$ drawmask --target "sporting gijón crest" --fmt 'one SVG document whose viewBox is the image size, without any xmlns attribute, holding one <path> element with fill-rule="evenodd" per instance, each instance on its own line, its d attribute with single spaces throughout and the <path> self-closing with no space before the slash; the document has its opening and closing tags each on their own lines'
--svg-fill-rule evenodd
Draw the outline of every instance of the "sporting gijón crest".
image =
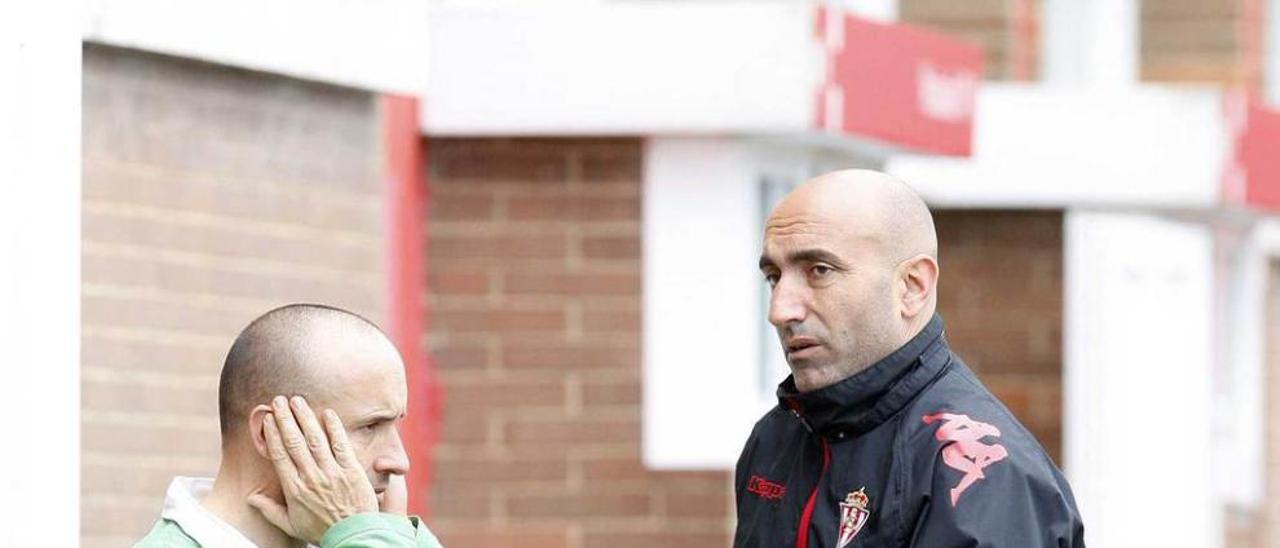
<svg viewBox="0 0 1280 548">
<path fill-rule="evenodd" d="M 843 502 L 839 503 L 841 515 L 837 548 L 843 548 L 850 544 L 866 523 L 870 514 L 868 507 L 869 500 L 864 487 L 849 493 Z"/>
</svg>

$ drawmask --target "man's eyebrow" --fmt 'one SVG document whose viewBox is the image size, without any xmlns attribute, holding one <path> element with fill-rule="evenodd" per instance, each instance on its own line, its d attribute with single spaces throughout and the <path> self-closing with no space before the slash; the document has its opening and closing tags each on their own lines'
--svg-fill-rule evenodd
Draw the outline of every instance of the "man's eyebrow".
<svg viewBox="0 0 1280 548">
<path fill-rule="evenodd" d="M 790 253 L 787 257 L 787 262 L 796 263 L 827 263 L 837 267 L 843 268 L 846 266 L 835 253 L 825 249 L 818 248 L 801 250 Z M 762 254 L 759 261 L 759 269 L 763 270 L 767 268 L 776 267 L 776 265 L 772 259 Z"/>
<path fill-rule="evenodd" d="M 843 268 L 844 264 L 836 254 L 828 250 L 819 248 L 800 250 L 792 253 L 788 256 L 789 262 L 806 263 L 826 263 Z"/>
<path fill-rule="evenodd" d="M 399 413 L 389 410 L 382 410 L 369 413 L 361 416 L 359 420 L 361 422 L 373 422 L 388 421 L 397 419 L 404 415 L 403 413 Z"/>
</svg>

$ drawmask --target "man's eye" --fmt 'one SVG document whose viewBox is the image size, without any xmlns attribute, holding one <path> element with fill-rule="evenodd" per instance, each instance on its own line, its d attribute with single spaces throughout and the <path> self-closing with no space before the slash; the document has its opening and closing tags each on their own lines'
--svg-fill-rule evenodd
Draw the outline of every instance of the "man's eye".
<svg viewBox="0 0 1280 548">
<path fill-rule="evenodd" d="M 818 277 L 824 277 L 835 271 L 830 266 L 818 264 L 820 265 L 814 265 L 811 269 L 811 273 Z"/>
<path fill-rule="evenodd" d="M 771 287 L 773 287 L 777 285 L 779 278 L 778 274 L 765 274 L 764 278 L 767 284 Z"/>
</svg>

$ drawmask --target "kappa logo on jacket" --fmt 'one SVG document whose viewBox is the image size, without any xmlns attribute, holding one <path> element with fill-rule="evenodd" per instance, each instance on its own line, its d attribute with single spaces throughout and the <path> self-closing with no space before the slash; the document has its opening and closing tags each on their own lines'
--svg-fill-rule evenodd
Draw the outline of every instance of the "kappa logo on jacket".
<svg viewBox="0 0 1280 548">
<path fill-rule="evenodd" d="M 786 489 L 785 485 L 773 482 L 756 475 L 752 475 L 748 482 L 747 491 L 767 500 L 781 500 L 785 495 Z"/>
<path fill-rule="evenodd" d="M 1008 454 L 1006 448 L 997 443 L 986 444 L 981 441 L 986 436 L 1001 437 L 1000 430 L 993 425 L 973 420 L 966 415 L 941 412 L 924 416 L 922 420 L 926 426 L 940 420 L 946 422 L 935 432 L 935 438 L 945 444 L 942 451 L 943 461 L 949 466 L 965 474 L 958 484 L 950 490 L 951 505 L 955 507 L 961 494 L 978 480 L 986 478 L 983 469 L 1006 458 Z"/>
</svg>

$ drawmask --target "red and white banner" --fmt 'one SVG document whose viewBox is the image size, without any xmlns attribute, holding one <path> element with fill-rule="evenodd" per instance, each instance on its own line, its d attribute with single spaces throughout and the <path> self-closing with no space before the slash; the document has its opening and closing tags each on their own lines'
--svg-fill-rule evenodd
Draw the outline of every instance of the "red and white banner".
<svg viewBox="0 0 1280 548">
<path fill-rule="evenodd" d="M 1248 97 L 1243 93 L 1230 93 L 1225 96 L 1224 105 L 1228 126 L 1233 138 L 1232 157 L 1223 179 L 1223 195 L 1224 201 L 1280 212 L 1280 110 L 1268 107 L 1255 98 Z"/>
<path fill-rule="evenodd" d="M 825 51 L 826 74 L 815 98 L 814 127 L 819 130 L 870 138 L 914 151 L 951 155 L 970 155 L 972 143 L 972 131 L 977 91 L 983 76 L 983 54 L 979 48 L 943 34 L 901 24 L 884 24 L 861 19 L 821 5 L 817 9 L 815 36 Z"/>
</svg>

